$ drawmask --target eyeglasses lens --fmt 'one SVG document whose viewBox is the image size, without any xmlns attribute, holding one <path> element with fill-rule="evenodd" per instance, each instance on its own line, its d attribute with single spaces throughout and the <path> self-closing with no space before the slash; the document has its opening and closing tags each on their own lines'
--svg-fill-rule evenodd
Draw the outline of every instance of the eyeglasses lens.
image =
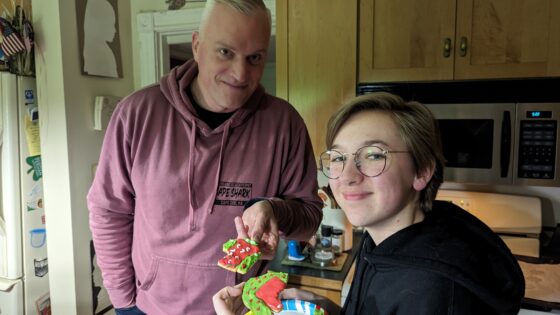
<svg viewBox="0 0 560 315">
<path fill-rule="evenodd" d="M 374 146 L 368 146 L 362 148 L 356 152 L 357 158 L 357 164 L 358 168 L 363 175 L 370 177 L 374 177 L 380 175 L 383 171 L 385 166 L 386 156 L 384 152 L 381 148 Z"/>
<path fill-rule="evenodd" d="M 374 146 L 367 146 L 360 149 L 352 155 L 356 156 L 354 161 L 359 171 L 364 175 L 370 177 L 374 177 L 380 175 L 384 170 L 386 158 L 385 152 L 381 148 Z M 341 176 L 347 159 L 346 155 L 334 150 L 330 150 L 322 153 L 320 157 L 320 164 L 322 172 L 329 178 L 336 179 Z"/>
</svg>

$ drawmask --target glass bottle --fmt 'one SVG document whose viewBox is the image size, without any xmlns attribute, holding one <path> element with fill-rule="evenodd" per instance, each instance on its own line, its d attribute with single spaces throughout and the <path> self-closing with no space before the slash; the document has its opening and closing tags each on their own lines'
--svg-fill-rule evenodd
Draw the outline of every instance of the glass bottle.
<svg viewBox="0 0 560 315">
<path fill-rule="evenodd" d="M 332 235 L 332 239 L 331 239 L 333 251 L 336 255 L 340 255 L 342 252 L 344 244 L 344 231 L 340 229 L 333 229 Z"/>
<path fill-rule="evenodd" d="M 321 225 L 321 231 L 319 241 L 314 250 L 312 257 L 312 262 L 323 267 L 332 265 L 335 257 L 334 253 L 332 249 L 332 233 L 333 227 L 329 225 Z"/>
</svg>

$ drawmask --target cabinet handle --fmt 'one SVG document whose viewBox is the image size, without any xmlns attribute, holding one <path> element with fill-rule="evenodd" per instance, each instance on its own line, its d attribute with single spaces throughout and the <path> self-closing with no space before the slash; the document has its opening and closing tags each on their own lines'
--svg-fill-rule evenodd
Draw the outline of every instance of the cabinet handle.
<svg viewBox="0 0 560 315">
<path fill-rule="evenodd" d="M 451 53 L 451 39 L 449 38 L 445 38 L 444 40 L 443 57 L 446 58 L 450 57 Z"/>
<path fill-rule="evenodd" d="M 467 53 L 467 38 L 465 37 L 461 37 L 460 44 L 460 55 L 461 57 L 465 57 Z"/>
</svg>

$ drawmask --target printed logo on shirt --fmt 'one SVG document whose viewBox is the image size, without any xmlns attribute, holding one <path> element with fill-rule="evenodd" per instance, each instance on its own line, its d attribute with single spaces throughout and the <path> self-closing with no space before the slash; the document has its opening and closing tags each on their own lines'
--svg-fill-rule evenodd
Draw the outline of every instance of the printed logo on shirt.
<svg viewBox="0 0 560 315">
<path fill-rule="evenodd" d="M 246 202 L 252 198 L 252 184 L 250 183 L 223 182 L 220 182 L 214 204 L 216 205 L 237 206 L 244 206 Z"/>
</svg>

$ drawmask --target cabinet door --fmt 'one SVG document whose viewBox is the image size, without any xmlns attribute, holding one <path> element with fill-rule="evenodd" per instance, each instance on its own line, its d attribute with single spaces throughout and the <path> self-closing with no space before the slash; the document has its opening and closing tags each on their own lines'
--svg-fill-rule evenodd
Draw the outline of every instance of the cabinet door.
<svg viewBox="0 0 560 315">
<path fill-rule="evenodd" d="M 320 296 L 326 297 L 327 298 L 337 304 L 338 306 L 343 307 L 341 299 L 341 291 L 337 290 L 332 290 L 321 288 L 310 286 L 301 286 L 288 284 L 287 288 L 294 288 L 298 289 L 312 292 Z"/>
<path fill-rule="evenodd" d="M 455 79 L 502 78 L 560 76 L 560 1 L 556 0 L 458 0 L 457 35 L 458 46 L 464 40 L 466 53 L 461 54 L 461 49 L 456 49 Z"/>
<path fill-rule="evenodd" d="M 350 1 L 330 0 L 276 0 L 276 7 L 276 64 L 277 95 L 287 100 L 295 106 L 306 122 L 316 156 L 326 148 L 324 140 L 327 122 L 333 112 L 348 98 L 355 95 L 356 88 L 357 0 Z"/>
<path fill-rule="evenodd" d="M 433 80 L 453 79 L 453 52 L 455 29 L 455 1 L 445 0 L 360 0 L 359 41 L 359 82 L 398 81 Z M 447 53 L 443 53 L 447 44 Z"/>
</svg>

